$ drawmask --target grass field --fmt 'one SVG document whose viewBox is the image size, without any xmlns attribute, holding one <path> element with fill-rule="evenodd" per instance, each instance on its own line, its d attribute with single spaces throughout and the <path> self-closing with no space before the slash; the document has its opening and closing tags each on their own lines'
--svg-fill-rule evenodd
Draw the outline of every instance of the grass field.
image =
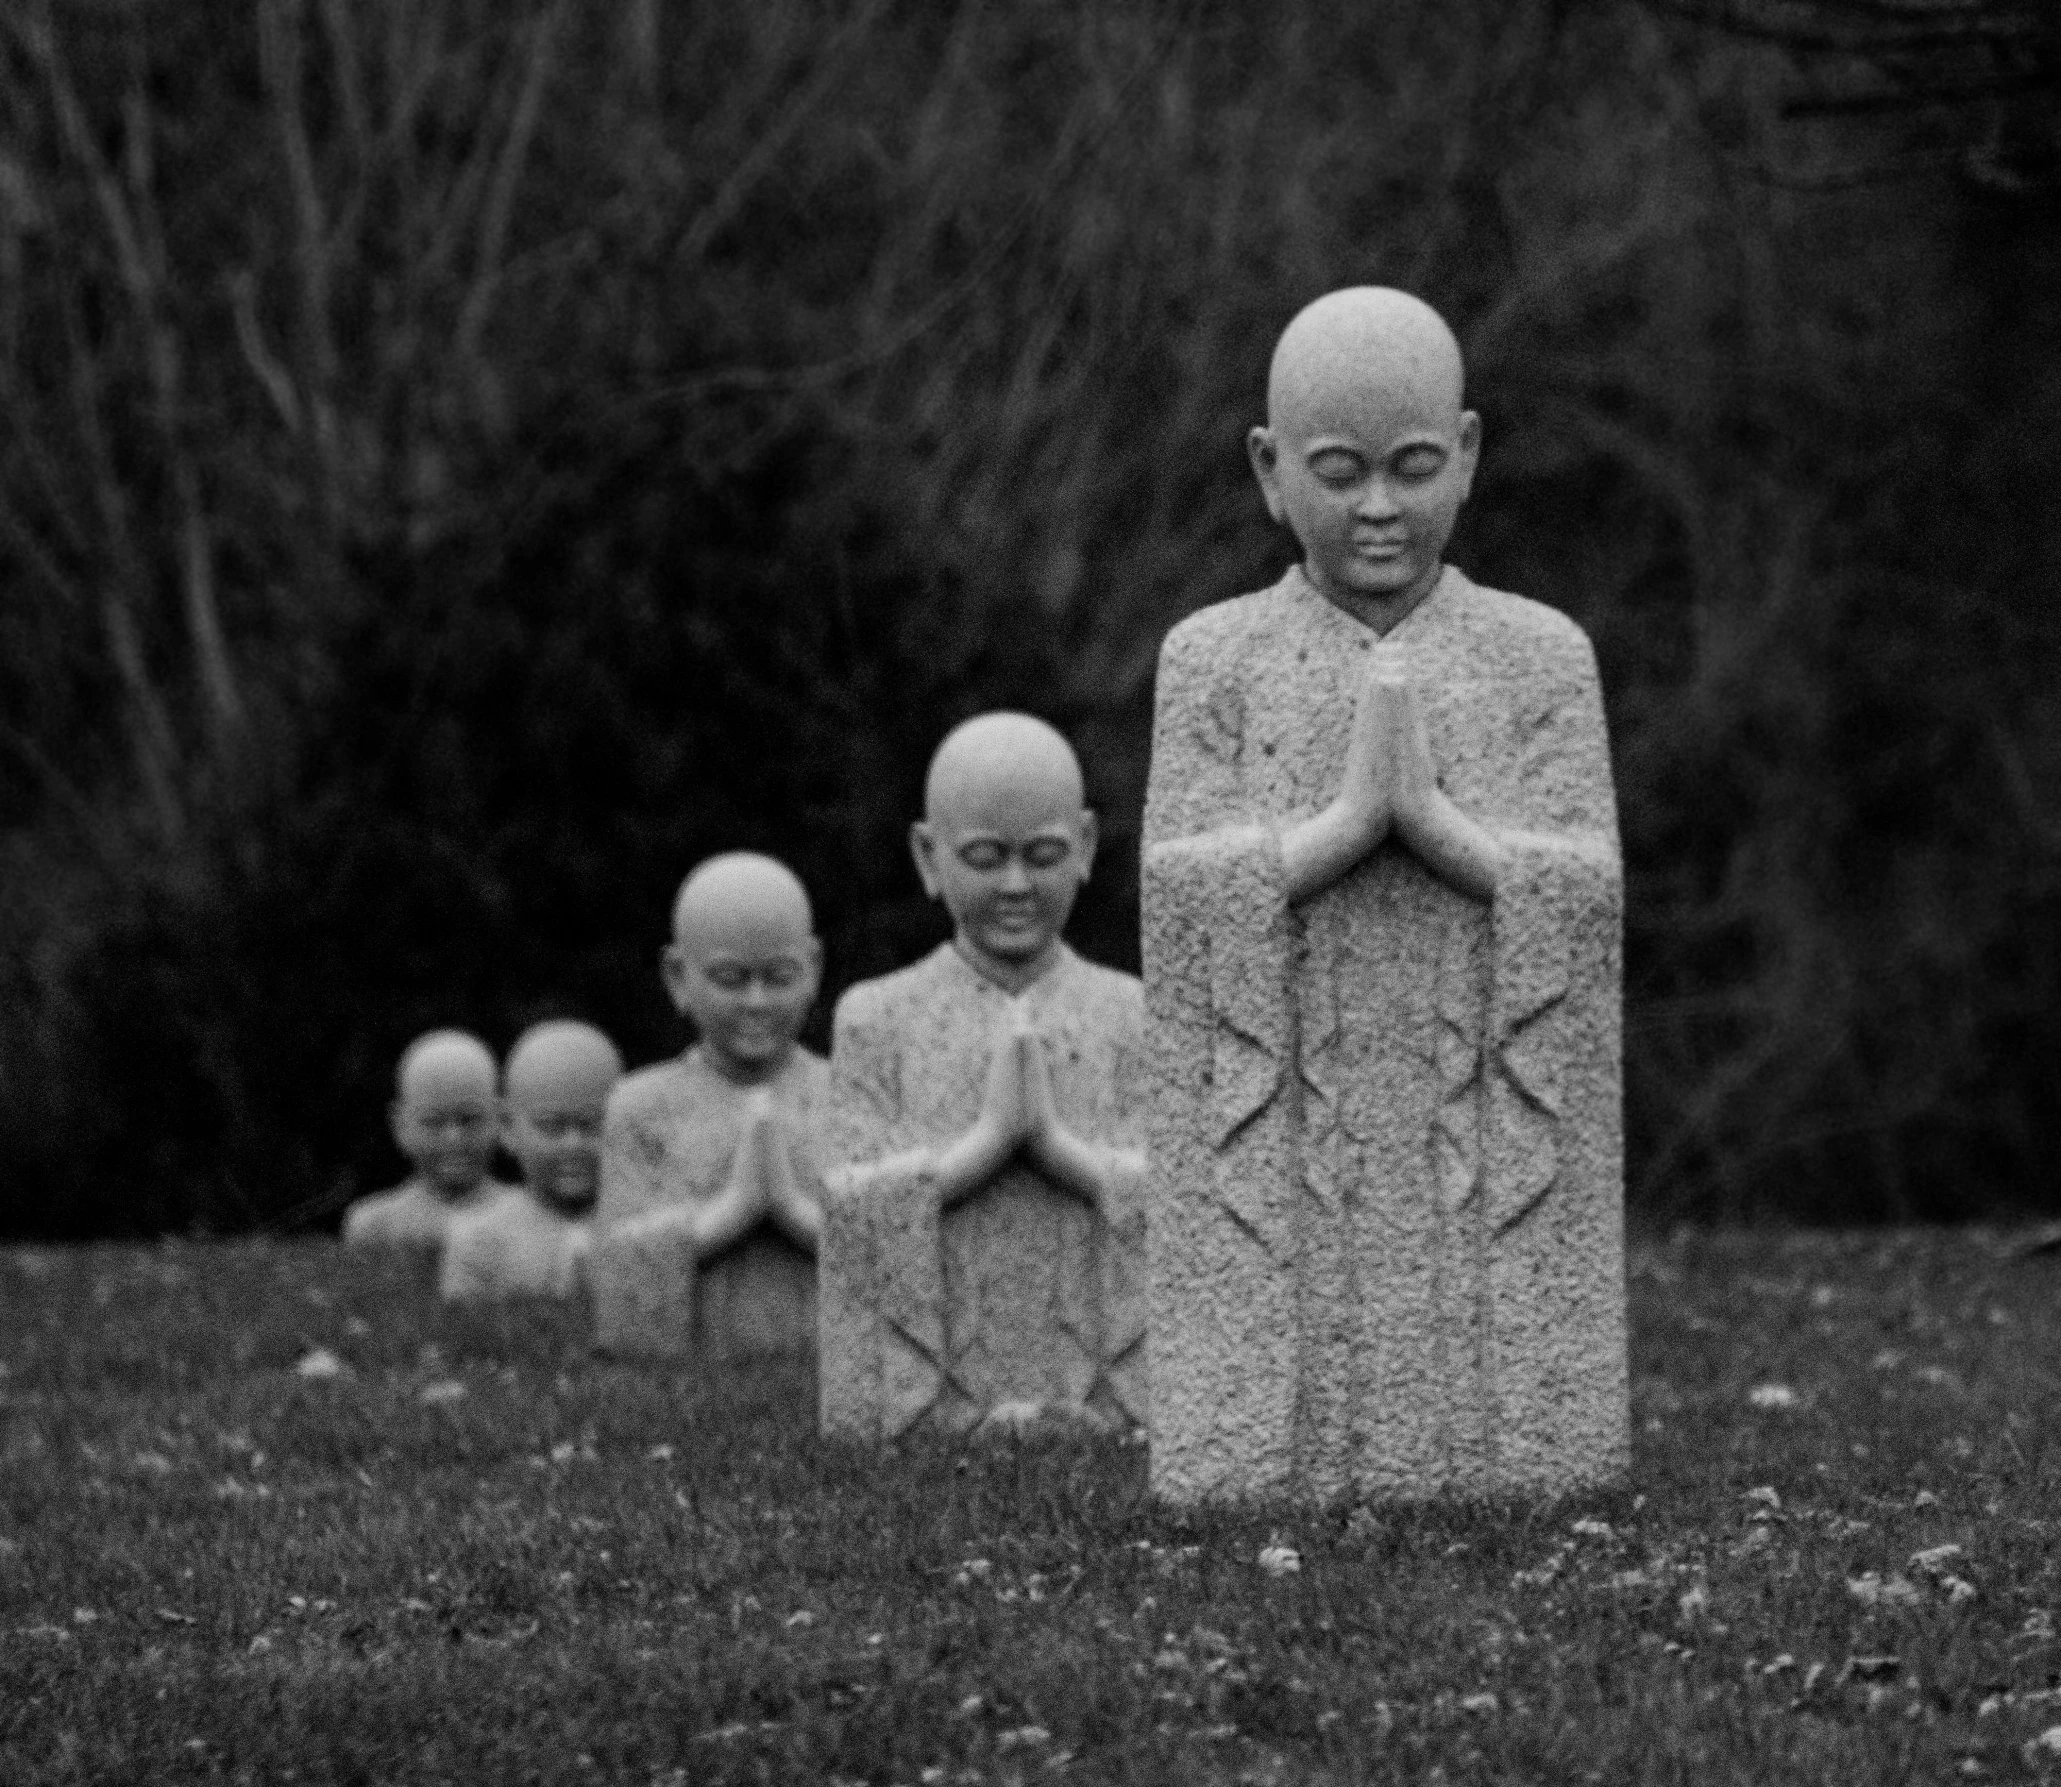
<svg viewBox="0 0 2061 1787">
<path fill-rule="evenodd" d="M 1626 1489 L 1553 1507 L 1171 1516 L 1146 1500 L 1141 1447 L 1009 1441 L 864 1453 L 820 1444 L 800 1372 L 701 1389 L 595 1361 L 569 1316 L 447 1316 L 414 1278 L 307 1243 L 0 1252 L 0 1782 L 173 1780 L 786 1782 L 1937 1781 L 2061 1773 L 2061 1583 L 2052 1546 L 2061 1463 L 2061 1265 L 1977 1232 L 1689 1237 L 1638 1251 L 1631 1276 L 1636 1469 Z M 296 1370 L 318 1348 L 343 1366 L 329 1377 Z"/>
</svg>

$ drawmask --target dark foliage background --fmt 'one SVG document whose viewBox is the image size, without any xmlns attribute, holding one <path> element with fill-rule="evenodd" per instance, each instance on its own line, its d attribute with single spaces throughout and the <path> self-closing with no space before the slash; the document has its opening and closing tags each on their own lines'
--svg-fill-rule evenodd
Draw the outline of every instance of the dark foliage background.
<svg viewBox="0 0 2061 1787">
<path fill-rule="evenodd" d="M 1285 558 L 1242 464 L 1274 333 L 1308 296 L 1361 279 L 1420 290 L 1461 328 L 1489 450 L 1454 556 L 1477 577 L 1560 605 L 1597 639 L 1611 705 L 1631 884 L 1627 1063 L 1634 1207 L 1652 1218 L 1962 1216 L 2048 1200 L 2061 1110 L 2061 712 L 2052 597 L 2061 567 L 2061 232 L 2053 180 L 2055 25 L 2004 0 L 1699 8 L 1628 0 L 908 3 L 862 0 L 581 8 L 560 0 L 22 0 L 0 23 L 0 1232 L 82 1235 L 312 1223 L 397 1169 L 382 1121 L 394 1055 L 423 1026 L 464 1022 L 501 1047 L 534 1016 L 585 1013 L 646 1061 L 680 1044 L 653 970 L 672 887 L 701 854 L 747 844 L 785 855 L 816 891 L 834 991 L 941 936 L 901 848 L 929 748 L 956 718 L 1001 703 L 1046 713 L 1081 745 L 1111 846 L 1074 929 L 1090 952 L 1135 966 L 1135 841 L 1157 641 L 1185 611 L 1271 579 Z"/>
</svg>

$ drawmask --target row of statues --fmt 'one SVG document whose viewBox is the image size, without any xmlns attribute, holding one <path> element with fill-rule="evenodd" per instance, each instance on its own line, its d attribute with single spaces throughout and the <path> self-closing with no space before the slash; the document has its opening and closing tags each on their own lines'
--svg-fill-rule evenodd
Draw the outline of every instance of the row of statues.
<svg viewBox="0 0 2061 1787">
<path fill-rule="evenodd" d="M 597 1031 L 561 1022 L 527 1032 L 508 1058 L 502 1128 L 524 1186 L 487 1180 L 496 1109 L 493 1061 L 475 1040 L 439 1032 L 404 1057 L 393 1127 L 417 1178 L 350 1213 L 347 1239 L 442 1234 L 441 1285 L 453 1297 L 588 1286 L 600 1344 L 617 1353 L 717 1360 L 794 1345 L 816 1350 L 825 1431 L 876 1438 L 1054 1413 L 1149 1432 L 1153 1488 L 1172 1500 L 1557 1493 L 1611 1477 L 1627 1465 L 1620 1102 L 1621 873 L 1603 708 L 1588 640 L 1557 611 L 1473 583 L 1443 559 L 1480 452 L 1456 340 L 1431 309 L 1399 291 L 1354 287 L 1314 302 L 1283 333 L 1249 454 L 1266 502 L 1303 554 L 1274 587 L 1204 609 L 1170 633 L 1160 657 L 1142 872 L 1144 983 L 1076 956 L 1062 934 L 1097 845 L 1075 753 L 1052 727 L 1019 713 L 969 720 L 938 747 L 911 840 L 917 875 L 952 918 L 951 942 L 839 999 L 827 1064 L 795 1042 L 817 992 L 822 958 L 802 885 L 771 858 L 733 853 L 701 865 L 680 890 L 662 978 L 698 1038 L 681 1058 L 629 1075 Z"/>
</svg>

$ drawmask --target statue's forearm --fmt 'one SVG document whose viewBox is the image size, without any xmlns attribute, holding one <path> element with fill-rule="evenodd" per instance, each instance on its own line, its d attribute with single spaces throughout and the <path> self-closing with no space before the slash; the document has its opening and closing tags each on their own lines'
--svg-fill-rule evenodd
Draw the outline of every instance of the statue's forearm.
<svg viewBox="0 0 2061 1787">
<path fill-rule="evenodd" d="M 692 1227 L 694 1249 L 697 1256 L 705 1258 L 721 1252 L 735 1243 L 755 1224 L 762 1212 L 760 1199 L 753 1195 L 755 1188 L 742 1176 L 733 1176 L 714 1200 L 694 1212 Z"/>
<path fill-rule="evenodd" d="M 937 1185 L 942 1206 L 949 1208 L 991 1181 L 1006 1162 L 1012 1148 L 999 1140 L 987 1124 L 976 1123 L 969 1131 L 929 1155 L 928 1167 Z"/>
<path fill-rule="evenodd" d="M 1286 895 L 1290 904 L 1301 904 L 1339 881 L 1380 843 L 1381 830 L 1341 798 L 1311 818 L 1286 827 L 1281 835 Z"/>
<path fill-rule="evenodd" d="M 818 1249 L 822 1237 L 823 1217 L 819 1203 L 802 1195 L 797 1194 L 774 1204 L 772 1215 L 777 1226 L 794 1242 L 812 1252 Z"/>
<path fill-rule="evenodd" d="M 1100 1213 L 1108 1213 L 1118 1179 L 1127 1174 L 1135 1177 L 1143 1173 L 1142 1151 L 1105 1147 L 1083 1139 L 1062 1126 L 1054 1125 L 1035 1149 L 1040 1164 L 1058 1182 L 1084 1199 Z"/>
<path fill-rule="evenodd" d="M 806 1190 L 784 1145 L 777 1147 L 774 1178 L 770 1190 L 769 1213 L 773 1223 L 798 1244 L 813 1252 L 821 1240 L 822 1214 L 819 1201 Z"/>
<path fill-rule="evenodd" d="M 1442 792 L 1435 792 L 1418 813 L 1398 818 L 1397 833 L 1402 841 L 1432 873 L 1456 890 L 1486 903 L 1492 900 L 1507 863 L 1508 852 L 1485 827 L 1465 814 Z"/>
</svg>

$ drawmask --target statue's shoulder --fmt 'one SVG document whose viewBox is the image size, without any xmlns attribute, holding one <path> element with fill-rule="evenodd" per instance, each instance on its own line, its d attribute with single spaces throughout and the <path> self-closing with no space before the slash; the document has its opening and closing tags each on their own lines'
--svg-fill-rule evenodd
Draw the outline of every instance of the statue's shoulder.
<svg viewBox="0 0 2061 1787">
<path fill-rule="evenodd" d="M 1099 1007 L 1107 1007 L 1119 1013 L 1134 1009 L 1143 1014 L 1143 983 L 1137 976 L 1092 960 L 1069 949 L 1079 997 Z"/>
<path fill-rule="evenodd" d="M 1166 636 L 1161 653 L 1161 664 L 1203 662 L 1235 663 L 1246 643 L 1280 627 L 1290 600 L 1286 578 L 1272 586 L 1207 605 L 1175 625 Z"/>
<path fill-rule="evenodd" d="M 833 1033 L 842 1036 L 855 1029 L 899 1027 L 912 1012 L 919 1012 L 936 1000 L 951 944 L 946 942 L 918 961 L 884 975 L 852 984 L 840 997 L 834 1010 Z"/>
<path fill-rule="evenodd" d="M 1515 593 L 1481 585 L 1461 576 L 1459 581 L 1468 618 L 1477 629 L 1498 637 L 1506 646 L 1535 664 L 1575 669 L 1594 665 L 1593 647 L 1586 632 L 1571 616 L 1547 604 Z"/>
<path fill-rule="evenodd" d="M 802 1103 L 812 1103 L 826 1093 L 829 1079 L 829 1063 L 827 1058 L 796 1043 L 781 1076 Z"/>
<path fill-rule="evenodd" d="M 610 1091 L 606 1106 L 608 1119 L 619 1122 L 633 1122 L 650 1117 L 676 1106 L 689 1089 L 690 1074 L 685 1055 L 626 1073 Z"/>
<path fill-rule="evenodd" d="M 417 1206 L 426 1204 L 427 1196 L 418 1179 L 412 1178 L 394 1187 L 356 1199 L 345 1210 L 342 1231 L 342 1239 L 348 1243 L 394 1240 L 402 1237 Z"/>
<path fill-rule="evenodd" d="M 407 1208 L 411 1202 L 419 1200 L 423 1194 L 419 1180 L 412 1178 L 383 1191 L 368 1194 L 354 1201 L 348 1208 L 348 1215 L 364 1220 L 382 1217 L 393 1211 Z"/>
<path fill-rule="evenodd" d="M 1141 1039 L 1146 1018 L 1143 981 L 1133 974 L 1077 957 L 1081 971 L 1082 1004 L 1087 1008 L 1093 1027 L 1114 1039 Z"/>
</svg>

